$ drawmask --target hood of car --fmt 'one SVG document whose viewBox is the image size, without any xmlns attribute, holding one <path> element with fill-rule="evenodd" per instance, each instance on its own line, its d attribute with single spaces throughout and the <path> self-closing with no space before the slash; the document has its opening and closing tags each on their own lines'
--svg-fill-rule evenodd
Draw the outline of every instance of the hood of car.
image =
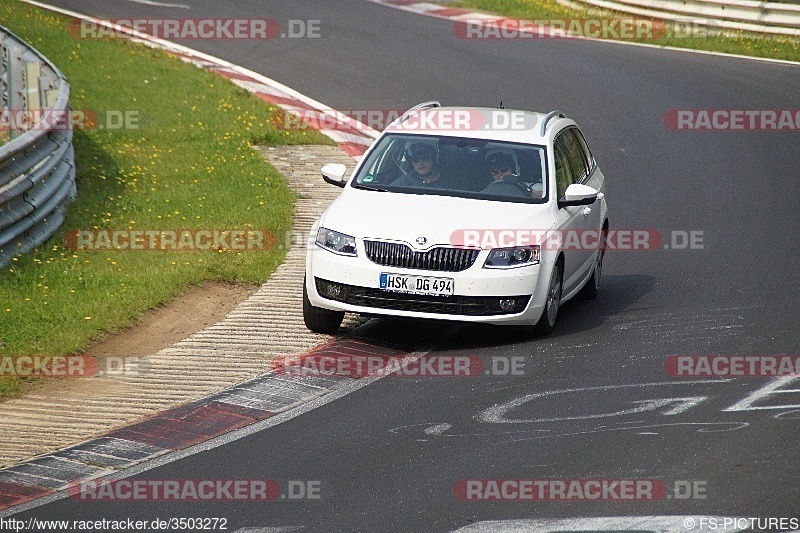
<svg viewBox="0 0 800 533">
<path fill-rule="evenodd" d="M 519 234 L 526 241 L 519 244 L 531 244 L 529 231 L 545 232 L 553 226 L 552 214 L 548 205 L 505 202 L 441 196 L 369 191 L 347 189 L 327 210 L 321 221 L 321 226 L 361 239 L 406 242 L 414 248 L 422 250 L 438 245 L 480 246 L 485 249 L 503 246 L 512 246 L 508 240 Z"/>
</svg>

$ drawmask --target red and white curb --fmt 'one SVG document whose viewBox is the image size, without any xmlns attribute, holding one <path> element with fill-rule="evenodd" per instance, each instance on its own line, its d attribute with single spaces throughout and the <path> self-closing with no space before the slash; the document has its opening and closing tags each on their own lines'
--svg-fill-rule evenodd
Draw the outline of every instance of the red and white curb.
<svg viewBox="0 0 800 533">
<path fill-rule="evenodd" d="M 519 23 L 520 19 L 493 14 L 471 11 L 463 9 L 446 7 L 434 3 L 424 2 L 419 2 L 415 0 L 366 0 L 373 3 L 416 14 L 453 21 L 455 23 L 464 23 L 476 28 L 485 28 L 490 26 L 494 28 L 512 28 L 515 35 L 522 36 L 535 33 L 539 36 L 560 37 L 567 37 L 563 32 L 544 26 L 533 29 Z M 459 34 L 457 27 L 454 23 L 453 31 L 454 35 Z M 592 39 L 584 36 L 568 36 L 572 38 Z"/>
<path fill-rule="evenodd" d="M 517 18 L 447 7 L 434 3 L 415 0 L 366 0 L 373 3 L 411 13 L 452 21 L 454 37 L 465 28 L 456 26 L 457 23 L 468 24 L 471 28 L 483 30 L 490 27 L 495 31 L 487 33 L 494 36 L 497 28 L 508 28 L 513 36 L 523 38 L 534 34 L 540 37 L 553 37 L 594 41 L 601 41 L 621 45 L 653 48 L 678 52 L 716 56 L 790 65 L 794 66 L 799 65 L 797 61 L 748 56 L 728 53 L 677 47 L 606 38 L 600 38 L 581 35 L 565 35 L 564 30 L 553 29 L 543 25 L 532 28 L 528 27 L 528 22 Z M 626 15 L 630 18 L 635 15 Z M 478 35 L 484 34 L 481 30 Z"/>
<path fill-rule="evenodd" d="M 420 2 L 416 0 L 367 0 L 369 1 L 378 4 L 409 12 L 455 21 L 481 21 L 492 22 L 508 20 L 516 20 L 507 17 L 471 11 L 463 9 L 446 7 L 438 4 L 427 2 Z"/>
<path fill-rule="evenodd" d="M 258 73 L 214 56 L 123 26 L 73 11 L 30 0 L 23 0 L 32 5 L 114 30 L 117 33 L 128 35 L 132 41 L 165 51 L 183 60 L 227 78 L 233 83 L 252 93 L 259 98 L 282 109 L 286 112 L 299 115 L 301 121 L 311 124 L 333 124 L 334 128 L 325 128 L 317 130 L 333 140 L 348 154 L 355 157 L 361 156 L 377 137 L 379 132 L 349 117 L 343 117 L 332 108 L 310 98 L 287 86 Z"/>
<path fill-rule="evenodd" d="M 0 470 L 0 518 L 17 512 L 14 508 L 32 500 L 68 490 L 74 484 L 110 475 L 148 460 L 209 441 L 219 436 L 282 414 L 361 379 L 333 373 L 329 375 L 299 376 L 279 369 L 199 400 L 161 412 L 144 420 L 60 451 Z M 353 336 L 334 340 L 308 353 L 305 357 L 349 358 L 370 355 L 404 360 L 415 352 L 416 346 L 378 344 Z"/>
</svg>

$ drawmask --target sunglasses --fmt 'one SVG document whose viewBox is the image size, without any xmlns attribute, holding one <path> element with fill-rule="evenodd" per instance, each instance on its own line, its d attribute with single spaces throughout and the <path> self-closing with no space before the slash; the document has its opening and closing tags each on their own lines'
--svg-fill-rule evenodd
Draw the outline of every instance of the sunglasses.
<svg viewBox="0 0 800 533">
<path fill-rule="evenodd" d="M 510 172 L 510 167 L 498 167 L 496 168 L 492 168 L 491 171 L 492 175 L 497 174 L 503 173 Z"/>
</svg>

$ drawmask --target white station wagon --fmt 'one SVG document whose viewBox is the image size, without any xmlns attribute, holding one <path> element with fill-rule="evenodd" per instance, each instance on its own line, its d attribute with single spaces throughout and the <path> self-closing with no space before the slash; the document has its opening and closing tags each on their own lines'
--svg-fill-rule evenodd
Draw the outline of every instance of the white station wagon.
<svg viewBox="0 0 800 533">
<path fill-rule="evenodd" d="M 316 222 L 310 232 L 303 292 L 304 323 L 312 332 L 331 333 L 337 330 L 346 312 L 368 315 L 529 326 L 539 334 L 549 333 L 555 324 L 559 306 L 580 293 L 590 299 L 598 294 L 608 223 L 604 179 L 576 123 L 557 110 L 546 114 L 498 108 L 441 107 L 438 102 L 427 102 L 409 109 L 382 132 L 347 179 L 345 164 L 328 164 L 321 169 L 324 180 L 344 190 Z"/>
</svg>

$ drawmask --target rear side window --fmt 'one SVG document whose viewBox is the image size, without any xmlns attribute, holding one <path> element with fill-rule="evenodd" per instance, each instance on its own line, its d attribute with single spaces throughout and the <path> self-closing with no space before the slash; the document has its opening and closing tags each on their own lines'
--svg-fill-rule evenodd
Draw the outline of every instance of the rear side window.
<svg viewBox="0 0 800 533">
<path fill-rule="evenodd" d="M 587 161 L 588 166 L 588 170 L 590 174 L 594 170 L 593 165 L 593 158 L 583 135 L 580 130 L 571 127 L 570 131 L 572 132 L 581 148 Z"/>
<path fill-rule="evenodd" d="M 588 153 L 584 148 L 585 142 L 582 143 L 579 139 L 575 128 L 568 128 L 559 135 L 559 139 L 562 143 L 568 159 L 574 183 L 579 183 L 585 180 L 589 174 L 590 169 Z"/>
<path fill-rule="evenodd" d="M 568 153 L 562 140 L 564 136 L 560 135 L 555 141 L 554 146 L 554 155 L 555 171 L 557 191 L 557 198 L 561 198 L 565 195 L 565 191 L 568 186 L 574 182 Z"/>
</svg>

